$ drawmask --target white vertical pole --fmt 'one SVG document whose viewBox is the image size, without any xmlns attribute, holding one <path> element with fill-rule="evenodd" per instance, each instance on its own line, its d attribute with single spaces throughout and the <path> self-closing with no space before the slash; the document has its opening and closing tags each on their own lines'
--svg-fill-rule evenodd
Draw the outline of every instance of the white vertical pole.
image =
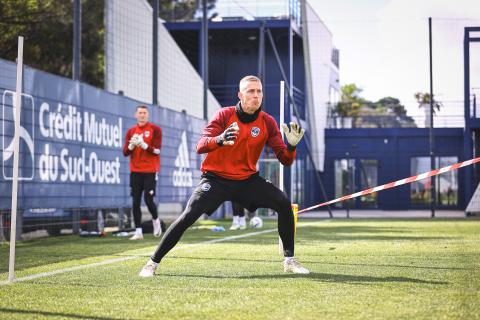
<svg viewBox="0 0 480 320">
<path fill-rule="evenodd" d="M 284 134 L 282 125 L 284 122 L 284 104 L 285 90 L 284 85 L 285 85 L 284 81 L 280 81 L 280 104 L 279 125 L 282 138 L 283 139 L 284 138 Z M 280 163 L 279 172 L 279 186 L 280 190 L 284 191 L 284 168 L 283 164 Z"/>
<path fill-rule="evenodd" d="M 22 85 L 23 57 L 23 45 L 24 39 L 21 35 L 18 39 L 17 73 L 16 86 L 16 93 L 14 97 L 14 125 L 15 129 L 14 134 L 14 155 L 12 189 L 11 212 L 11 227 L 9 265 L 9 272 L 8 281 L 13 282 L 15 278 L 14 274 L 15 260 L 16 234 L 17 204 L 18 177 L 19 165 L 19 147 L 20 125 L 21 107 Z"/>
<path fill-rule="evenodd" d="M 279 125 L 282 138 L 283 139 L 284 138 L 284 134 L 282 125 L 285 121 L 284 116 L 284 108 L 285 88 L 284 89 L 285 84 L 284 81 L 280 81 L 280 100 L 279 121 Z M 284 191 L 284 167 L 282 163 L 280 163 L 279 166 L 279 189 L 283 191 Z M 283 256 L 283 244 L 281 239 L 279 236 L 279 254 Z"/>
</svg>

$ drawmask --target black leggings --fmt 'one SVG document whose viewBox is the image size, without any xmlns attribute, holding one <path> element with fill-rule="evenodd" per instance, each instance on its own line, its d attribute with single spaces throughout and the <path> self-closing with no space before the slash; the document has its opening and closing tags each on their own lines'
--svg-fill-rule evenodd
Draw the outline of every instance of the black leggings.
<svg viewBox="0 0 480 320">
<path fill-rule="evenodd" d="M 158 217 L 157 207 L 153 199 L 154 199 L 156 187 L 156 173 L 142 173 L 132 172 L 130 176 L 130 184 L 132 200 L 132 204 L 135 227 L 138 228 L 141 226 L 141 220 L 142 216 L 141 209 L 141 203 L 142 191 L 144 195 L 144 200 L 153 219 L 157 219 Z"/>
<path fill-rule="evenodd" d="M 164 235 L 151 259 L 158 263 L 177 243 L 186 230 L 205 213 L 210 215 L 225 201 L 235 201 L 250 211 L 253 211 L 260 207 L 272 209 L 278 213 L 278 231 L 284 247 L 284 256 L 291 257 L 294 255 L 294 219 L 290 201 L 284 193 L 269 182 L 256 174 L 246 180 L 238 181 L 226 179 L 207 173 L 202 176 L 202 179 L 190 198 L 185 209 L 179 218 L 171 224 Z"/>
</svg>

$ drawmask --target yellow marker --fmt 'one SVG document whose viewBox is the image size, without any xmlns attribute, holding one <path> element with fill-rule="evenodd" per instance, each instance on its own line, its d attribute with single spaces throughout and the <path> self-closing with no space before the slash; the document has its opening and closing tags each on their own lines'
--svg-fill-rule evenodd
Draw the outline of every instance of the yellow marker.
<svg viewBox="0 0 480 320">
<path fill-rule="evenodd" d="M 298 213 L 299 209 L 298 204 L 291 204 L 294 218 L 294 239 L 296 236 L 296 229 L 298 218 Z"/>
</svg>

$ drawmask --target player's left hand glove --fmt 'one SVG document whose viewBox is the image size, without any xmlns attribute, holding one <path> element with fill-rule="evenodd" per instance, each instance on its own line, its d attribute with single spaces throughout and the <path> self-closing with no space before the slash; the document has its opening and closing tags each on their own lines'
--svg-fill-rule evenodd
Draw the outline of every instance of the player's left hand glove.
<svg viewBox="0 0 480 320">
<path fill-rule="evenodd" d="M 144 142 L 143 138 L 143 134 L 139 135 L 138 135 L 137 139 L 136 143 L 137 141 L 136 145 L 140 147 L 144 150 L 146 150 L 148 148 L 148 144 Z"/>
<path fill-rule="evenodd" d="M 297 123 L 291 122 L 290 123 L 290 128 L 284 123 L 282 125 L 287 141 L 287 146 L 290 151 L 293 151 L 304 135 L 305 129 L 301 128 Z"/>
</svg>

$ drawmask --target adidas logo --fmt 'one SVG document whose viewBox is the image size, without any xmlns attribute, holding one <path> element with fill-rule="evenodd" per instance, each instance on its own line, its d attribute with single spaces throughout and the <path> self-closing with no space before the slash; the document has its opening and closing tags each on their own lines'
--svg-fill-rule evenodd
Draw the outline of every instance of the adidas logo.
<svg viewBox="0 0 480 320">
<path fill-rule="evenodd" d="M 173 185 L 176 187 L 192 187 L 193 185 L 192 172 L 188 169 L 190 169 L 190 162 L 187 141 L 186 135 L 186 131 L 183 131 L 181 138 L 181 142 L 178 148 L 178 154 L 175 160 L 175 166 L 177 169 L 173 171 Z"/>
</svg>

